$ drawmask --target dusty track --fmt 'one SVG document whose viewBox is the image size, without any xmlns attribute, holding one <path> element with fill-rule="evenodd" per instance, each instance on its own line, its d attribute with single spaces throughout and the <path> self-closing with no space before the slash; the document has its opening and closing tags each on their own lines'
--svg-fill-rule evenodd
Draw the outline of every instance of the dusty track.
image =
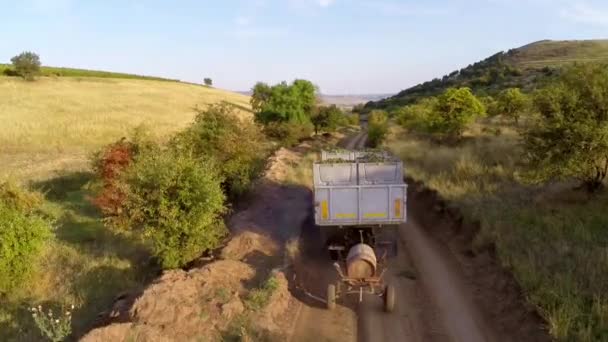
<svg viewBox="0 0 608 342">
<path fill-rule="evenodd" d="M 425 227 L 415 219 L 435 215 L 428 207 L 421 205 L 413 206 L 409 203 L 408 223 L 398 228 L 398 242 L 399 256 L 389 262 L 390 272 L 385 279 L 397 289 L 397 305 L 394 313 L 388 315 L 382 311 L 382 300 L 377 297 L 366 297 L 360 305 L 355 298 L 340 302 L 336 311 L 325 311 L 323 302 L 326 286 L 336 280 L 335 270 L 323 252 L 317 230 L 311 221 L 303 227 L 302 242 L 302 260 L 296 268 L 299 283 L 308 290 L 311 298 L 305 302 L 298 317 L 292 341 L 418 341 L 528 341 L 545 340 L 540 328 L 535 331 L 515 325 L 507 327 L 494 316 L 488 314 L 487 305 L 480 305 L 480 293 L 494 291 L 489 289 L 480 290 L 468 277 L 470 273 L 463 269 L 460 257 L 454 254 L 453 248 L 433 234 L 438 227 Z M 366 140 L 366 131 L 343 140 L 341 146 L 349 149 L 364 148 Z M 521 326 L 536 328 L 541 324 L 531 314 L 514 314 L 527 322 L 520 322 Z M 411 188 L 408 201 L 416 200 L 418 188 Z M 497 296 L 489 295 L 484 300 L 502 300 Z M 423 220 L 423 224 L 430 224 L 430 220 Z M 507 312 L 504 316 L 514 316 Z"/>
</svg>

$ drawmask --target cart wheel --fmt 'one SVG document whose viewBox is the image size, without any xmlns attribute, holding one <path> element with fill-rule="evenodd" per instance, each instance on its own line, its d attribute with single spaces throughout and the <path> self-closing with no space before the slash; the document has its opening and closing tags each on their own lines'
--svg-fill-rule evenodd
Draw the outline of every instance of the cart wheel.
<svg viewBox="0 0 608 342">
<path fill-rule="evenodd" d="M 336 286 L 332 284 L 329 284 L 327 290 L 327 309 L 332 310 L 335 308 L 336 304 Z"/>
<path fill-rule="evenodd" d="M 393 286 L 392 285 L 388 285 L 385 289 L 384 298 L 384 308 L 385 312 L 390 313 L 394 311 L 395 303 L 395 290 Z"/>
</svg>

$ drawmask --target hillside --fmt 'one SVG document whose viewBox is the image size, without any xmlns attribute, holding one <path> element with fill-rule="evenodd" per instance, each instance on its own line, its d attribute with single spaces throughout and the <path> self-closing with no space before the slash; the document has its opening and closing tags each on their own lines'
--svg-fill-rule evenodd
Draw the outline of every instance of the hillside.
<svg viewBox="0 0 608 342">
<path fill-rule="evenodd" d="M 402 91 L 393 97 L 380 101 L 367 103 L 366 108 L 371 109 L 379 108 L 386 109 L 409 104 L 424 96 L 439 94 L 449 87 L 469 87 L 479 94 L 493 94 L 507 87 L 519 87 L 529 91 L 540 85 L 555 74 L 564 65 L 576 62 L 608 62 L 608 40 L 566 41 L 552 41 L 546 40 L 537 42 L 504 52 L 500 52 L 481 61 L 431 81 L 423 83 Z"/>
<path fill-rule="evenodd" d="M 88 77 L 109 78 L 132 79 L 154 80 L 161 81 L 179 82 L 178 80 L 162 78 L 161 77 L 147 76 L 123 73 L 111 72 L 107 71 L 91 70 L 72 68 L 58 67 L 46 66 L 42 66 L 40 70 L 41 76 L 50 77 Z M 15 73 L 10 64 L 4 64 L 0 63 L 0 76 L 16 76 Z"/>
<path fill-rule="evenodd" d="M 58 170 L 77 169 L 86 166 L 88 157 L 92 151 L 125 135 L 136 126 L 143 124 L 161 138 L 189 123 L 194 116 L 194 107 L 225 101 L 234 104 L 243 109 L 243 114 L 248 116 L 249 98 L 239 94 L 185 83 L 148 80 L 100 78 L 41 78 L 35 82 L 26 82 L 14 77 L 0 77 L 0 164 L 0 177 L 8 175 L 18 178 L 43 177 L 50 172 Z"/>
</svg>

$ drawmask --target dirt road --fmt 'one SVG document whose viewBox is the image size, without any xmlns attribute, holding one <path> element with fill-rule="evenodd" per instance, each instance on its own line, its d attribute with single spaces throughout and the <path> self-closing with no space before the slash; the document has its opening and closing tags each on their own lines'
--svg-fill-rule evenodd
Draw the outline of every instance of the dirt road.
<svg viewBox="0 0 608 342">
<path fill-rule="evenodd" d="M 396 287 L 397 301 L 395 312 L 388 314 L 382 311 L 382 298 L 367 296 L 361 304 L 355 297 L 340 303 L 335 311 L 329 311 L 324 308 L 324 297 L 326 285 L 336 280 L 336 273 L 321 246 L 317 230 L 311 221 L 303 227 L 302 242 L 302 260 L 296 271 L 300 284 L 306 289 L 308 297 L 299 314 L 291 341 L 465 341 L 470 342 L 511 340 L 499 336 L 474 303 L 472 289 L 468 288 L 457 263 L 448 248 L 432 237 L 409 216 L 409 222 L 397 230 L 398 256 L 389 262 L 389 271 L 385 279 Z M 340 146 L 350 149 L 364 148 L 366 140 L 366 131 L 362 132 L 344 140 Z"/>
<path fill-rule="evenodd" d="M 385 280 L 396 288 L 396 307 L 394 312 L 389 314 L 383 311 L 382 298 L 375 296 L 365 296 L 363 302 L 359 303 L 357 296 L 339 302 L 335 311 L 325 310 L 325 296 L 327 285 L 337 280 L 337 275 L 320 241 L 319 231 L 310 218 L 302 228 L 301 243 L 302 259 L 296 267 L 298 282 L 307 290 L 307 296 L 298 316 L 292 341 L 449 341 L 461 342 L 504 341 L 549 341 L 548 336 L 542 322 L 534 310 L 527 307 L 514 280 L 489 255 L 481 255 L 478 259 L 470 250 L 470 234 L 466 232 L 452 232 L 453 227 L 462 227 L 462 215 L 456 214 L 461 219 L 454 219 L 438 210 L 436 198 L 432 192 L 416 183 L 408 188 L 408 222 L 397 228 L 398 255 L 389 262 Z M 346 138 L 338 145 L 348 149 L 364 149 L 367 138 L 365 129 L 359 133 Z"/>
</svg>

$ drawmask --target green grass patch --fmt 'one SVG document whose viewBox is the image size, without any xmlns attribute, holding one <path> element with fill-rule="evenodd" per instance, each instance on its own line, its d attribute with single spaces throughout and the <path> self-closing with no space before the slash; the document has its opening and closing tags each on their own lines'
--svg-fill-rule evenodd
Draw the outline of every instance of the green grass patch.
<svg viewBox="0 0 608 342">
<path fill-rule="evenodd" d="M 114 232 L 104 226 L 96 209 L 92 207 L 88 200 L 90 193 L 88 185 L 91 175 L 87 173 L 73 173 L 35 184 L 32 186 L 45 194 L 46 199 L 42 205 L 42 212 L 55 222 L 52 239 L 46 245 L 36 268 L 37 272 L 26 285 L 4 297 L 0 298 L 0 341 L 36 341 L 42 339 L 27 308 L 39 304 L 55 310 L 75 304 L 76 309 L 73 313 L 73 329 L 76 334 L 82 333 L 94 323 L 98 315 L 109 308 L 116 297 L 122 293 L 129 291 L 137 291 L 150 281 L 158 271 L 158 267 L 150 262 L 148 248 L 140 238 L 125 232 Z"/>
<path fill-rule="evenodd" d="M 438 145 L 426 138 L 394 128 L 388 146 L 403 159 L 409 176 L 422 181 L 462 209 L 467 218 L 481 220 L 482 229 L 475 242 L 476 247 L 491 242 L 495 243 L 501 262 L 510 269 L 523 288 L 527 299 L 538 308 L 540 313 L 548 323 L 551 335 L 559 341 L 608 341 L 608 237 L 608 216 L 604 213 L 608 203 L 608 194 L 604 193 L 593 197 L 574 189 L 577 183 L 562 183 L 533 187 L 521 183 L 518 176 L 520 151 L 518 135 L 513 128 L 500 122 L 487 120 L 467 133 L 463 142 L 454 146 Z M 494 128 L 500 128 L 502 133 L 499 137 L 491 133 Z"/>
<path fill-rule="evenodd" d="M 278 288 L 279 284 L 277 279 L 272 274 L 262 285 L 261 287 L 251 290 L 248 295 L 245 301 L 247 308 L 254 311 L 258 311 L 264 308 L 269 303 L 270 299 L 273 294 Z"/>
</svg>

